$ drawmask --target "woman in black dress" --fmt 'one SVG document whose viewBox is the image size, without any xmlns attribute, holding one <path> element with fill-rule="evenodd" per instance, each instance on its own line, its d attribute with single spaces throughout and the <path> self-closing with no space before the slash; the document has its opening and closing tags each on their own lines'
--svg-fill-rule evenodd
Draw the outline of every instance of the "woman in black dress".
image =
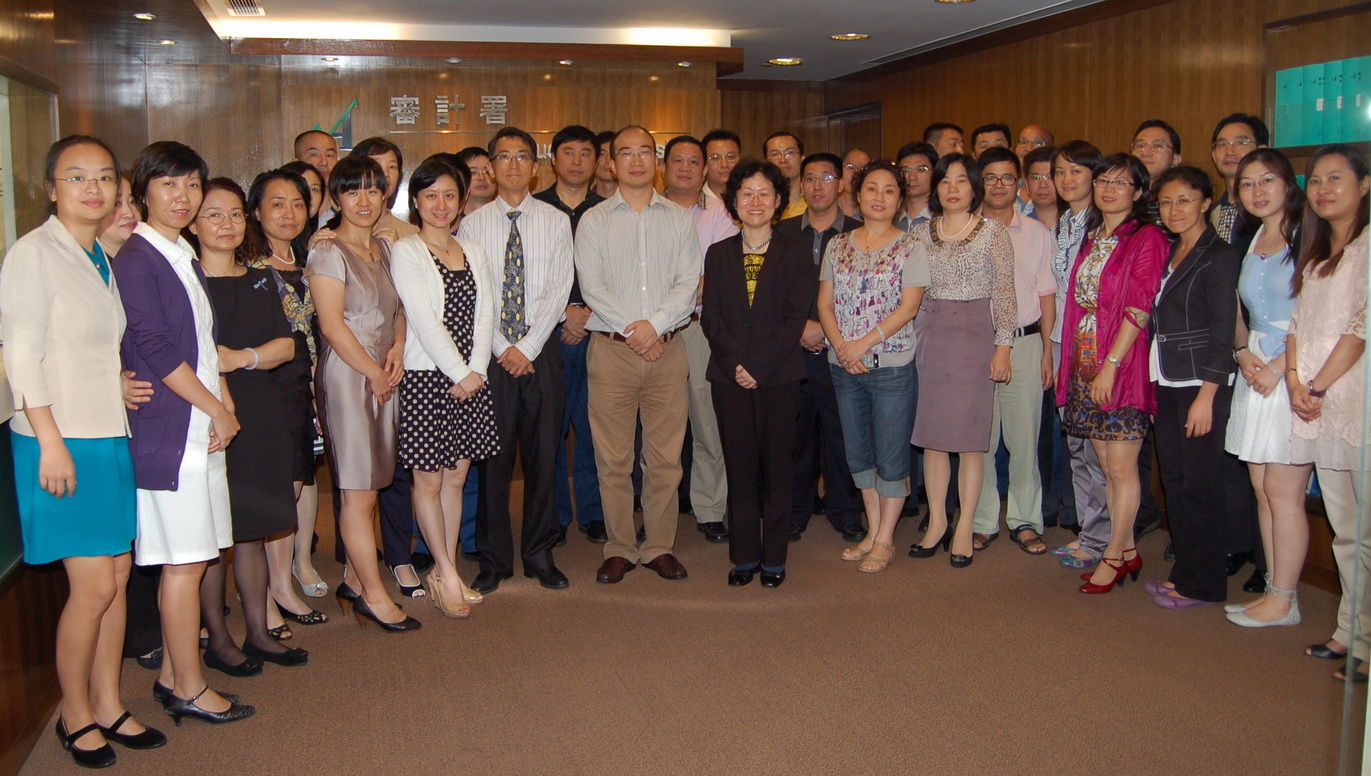
<svg viewBox="0 0 1371 776">
<path fill-rule="evenodd" d="M 239 186 L 226 177 L 208 180 L 200 212 L 187 230 L 198 240 L 198 256 L 215 313 L 220 370 L 225 376 L 230 400 L 243 426 L 226 455 L 233 529 L 235 581 L 242 601 L 247 634 L 240 651 L 227 630 L 223 612 L 225 578 L 223 557 L 208 567 L 201 589 L 201 615 L 209 635 L 205 664 L 234 676 L 256 675 L 263 661 L 289 666 L 304 665 L 308 652 L 284 646 L 268 632 L 266 613 L 268 590 L 264 542 L 268 537 L 291 530 L 295 523 L 294 495 L 291 483 L 293 450 L 284 392 L 274 371 L 293 359 L 295 347 L 273 280 L 265 270 L 245 266 L 238 255 L 246 230 L 245 196 Z"/>
</svg>

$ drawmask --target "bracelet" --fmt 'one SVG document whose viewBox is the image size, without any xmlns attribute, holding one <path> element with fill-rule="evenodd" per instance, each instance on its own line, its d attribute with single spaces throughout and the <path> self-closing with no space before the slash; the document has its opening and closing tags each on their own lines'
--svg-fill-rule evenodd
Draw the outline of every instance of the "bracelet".
<svg viewBox="0 0 1371 776">
<path fill-rule="evenodd" d="M 1314 383 L 1311 379 L 1306 385 L 1310 396 L 1316 398 L 1323 398 L 1327 391 L 1327 389 L 1319 390 L 1314 389 Z"/>
<path fill-rule="evenodd" d="M 875 326 L 875 328 L 879 335 L 882 343 L 884 343 L 887 339 L 885 334 L 882 328 L 878 322 Z"/>
<path fill-rule="evenodd" d="M 1122 364 L 1120 359 L 1116 358 L 1113 354 L 1106 354 L 1106 361 L 1113 365 L 1117 368 L 1121 368 Z"/>
<path fill-rule="evenodd" d="M 1242 345 L 1235 348 L 1232 352 L 1232 357 L 1235 363 L 1239 362 L 1238 361 L 1238 356 L 1241 351 L 1249 349 L 1246 345 Z"/>
<path fill-rule="evenodd" d="M 260 363 L 260 357 L 258 353 L 254 348 L 250 347 L 243 349 L 253 354 L 254 359 L 252 365 L 244 367 L 246 370 L 251 371 L 257 369 Z"/>
</svg>

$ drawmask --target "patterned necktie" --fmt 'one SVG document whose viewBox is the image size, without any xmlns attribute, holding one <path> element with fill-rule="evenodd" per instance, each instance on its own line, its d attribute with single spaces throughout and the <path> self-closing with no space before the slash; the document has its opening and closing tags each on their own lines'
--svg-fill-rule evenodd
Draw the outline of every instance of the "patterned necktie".
<svg viewBox="0 0 1371 776">
<path fill-rule="evenodd" d="M 506 214 L 512 223 L 505 251 L 502 288 L 502 300 L 500 316 L 501 332 L 510 343 L 519 342 L 528 331 L 524 313 L 525 293 L 524 254 L 522 240 L 517 224 L 517 218 L 522 214 L 518 211 L 511 211 Z"/>
</svg>

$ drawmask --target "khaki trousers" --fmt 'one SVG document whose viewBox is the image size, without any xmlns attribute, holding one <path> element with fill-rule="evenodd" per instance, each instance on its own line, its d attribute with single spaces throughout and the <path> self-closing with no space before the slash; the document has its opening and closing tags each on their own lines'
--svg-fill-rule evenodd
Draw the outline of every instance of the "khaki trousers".
<svg viewBox="0 0 1371 776">
<path fill-rule="evenodd" d="M 1026 524 L 1041 534 L 1043 529 L 1041 481 L 1038 470 L 1038 439 L 1042 410 L 1041 362 L 1043 353 L 1041 336 L 1035 333 L 1017 338 L 1011 351 L 1011 382 L 996 384 L 989 451 L 984 455 L 984 474 L 974 518 L 975 532 L 993 534 L 998 531 L 999 497 L 996 480 L 995 457 L 1002 435 L 1009 454 L 1009 484 L 1005 524 L 1010 530 Z"/>
<path fill-rule="evenodd" d="M 705 378 L 711 352 L 700 325 L 693 324 L 679 334 L 683 341 L 689 366 L 688 390 L 689 394 L 689 421 L 693 443 L 690 488 L 691 505 L 698 523 L 719 522 L 724 520 L 727 502 L 727 481 L 721 440 L 710 385 Z"/>
<path fill-rule="evenodd" d="M 1326 513 L 1334 533 L 1332 548 L 1338 570 L 1342 593 L 1338 609 L 1337 626 L 1332 638 L 1348 647 L 1352 656 L 1362 660 L 1368 659 L 1368 649 L 1371 644 L 1371 604 L 1367 594 L 1371 586 L 1371 515 L 1362 514 L 1358 527 L 1358 515 L 1364 504 L 1359 472 L 1332 470 L 1316 467 Z"/>
<path fill-rule="evenodd" d="M 626 344 L 592 332 L 587 360 L 590 423 L 608 537 L 604 552 L 606 558 L 618 556 L 638 564 L 672 551 L 679 514 L 677 493 L 682 473 L 680 461 L 688 411 L 687 383 L 688 366 L 683 339 L 679 335 L 666 344 L 662 358 L 648 363 Z M 641 414 L 643 477 L 641 496 L 646 539 L 640 548 L 637 542 L 633 513 L 632 472 L 636 424 Z"/>
</svg>

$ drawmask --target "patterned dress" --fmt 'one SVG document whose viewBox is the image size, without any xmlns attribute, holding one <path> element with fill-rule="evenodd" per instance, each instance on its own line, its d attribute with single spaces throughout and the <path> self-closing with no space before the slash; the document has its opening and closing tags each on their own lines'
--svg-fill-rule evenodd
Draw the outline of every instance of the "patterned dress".
<svg viewBox="0 0 1371 776">
<path fill-rule="evenodd" d="M 453 468 L 461 460 L 482 460 L 501 453 L 490 391 L 484 388 L 464 402 L 455 398 L 447 392 L 455 383 L 439 369 L 427 370 L 407 370 L 400 387 L 399 459 L 404 466 L 429 472 Z M 452 271 L 435 256 L 434 261 L 444 283 L 444 324 L 463 358 L 469 363 L 473 348 L 476 283 L 469 267 Z"/>
</svg>

